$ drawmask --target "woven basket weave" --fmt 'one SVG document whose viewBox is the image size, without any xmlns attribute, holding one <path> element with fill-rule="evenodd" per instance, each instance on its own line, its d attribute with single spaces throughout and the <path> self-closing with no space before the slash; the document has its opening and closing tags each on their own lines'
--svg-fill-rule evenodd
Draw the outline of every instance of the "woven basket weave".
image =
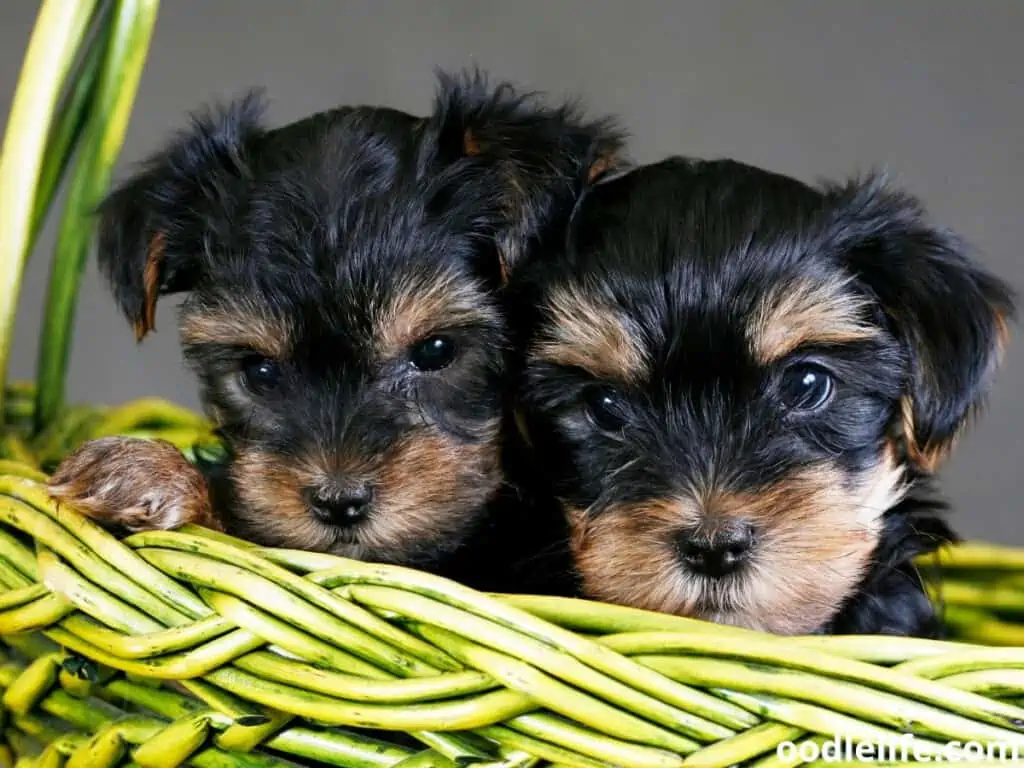
<svg viewBox="0 0 1024 768">
<path fill-rule="evenodd" d="M 1024 633 L 1011 619 L 1024 605 L 1024 552 L 985 545 L 964 545 L 943 554 L 942 604 L 956 641 L 846 637 L 783 638 L 696 621 L 577 600 L 485 595 L 425 573 L 304 552 L 264 549 L 202 529 L 142 533 L 120 541 L 67 507 L 56 508 L 44 490 L 45 468 L 80 439 L 112 433 L 168 437 L 188 446 L 206 434 L 201 419 L 160 401 L 146 400 L 117 409 L 71 409 L 52 432 L 29 443 L 7 434 L 8 459 L 0 461 L 0 684 L 5 717 L 0 766 L 275 766 L 299 764 L 350 766 L 556 765 L 661 768 L 674 766 L 793 765 L 818 755 L 820 765 L 836 765 L 835 749 L 855 763 L 858 743 L 892 763 L 925 762 L 986 754 L 990 765 L 1006 765 L 1015 752 L 1024 760 L 1024 648 L 1013 647 Z M 17 422 L 18 388 L 8 398 L 8 423 Z"/>
</svg>

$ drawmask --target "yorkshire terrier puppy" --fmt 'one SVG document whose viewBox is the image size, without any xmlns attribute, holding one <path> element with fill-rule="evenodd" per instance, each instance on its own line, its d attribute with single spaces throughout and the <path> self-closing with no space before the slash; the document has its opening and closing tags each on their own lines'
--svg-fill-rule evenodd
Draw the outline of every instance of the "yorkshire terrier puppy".
<svg viewBox="0 0 1024 768">
<path fill-rule="evenodd" d="M 140 341 L 153 327 L 158 295 L 187 293 L 179 318 L 185 358 L 198 376 L 203 404 L 229 448 L 228 465 L 204 478 L 167 444 L 118 437 L 86 444 L 65 460 L 52 476 L 51 493 L 107 523 L 137 531 L 200 522 L 263 545 L 316 550 L 353 558 L 430 567 L 450 556 L 471 533 L 503 485 L 500 463 L 508 331 L 500 297 L 509 275 L 528 252 L 544 246 L 548 231 L 562 231 L 583 182 L 615 159 L 622 141 L 609 120 L 586 120 L 570 105 L 551 107 L 505 83 L 490 88 L 480 76 L 442 77 L 432 114 L 424 118 L 380 107 L 338 108 L 280 128 L 266 129 L 255 96 L 204 114 L 109 197 L 101 211 L 98 250 L 100 267 Z"/>
<path fill-rule="evenodd" d="M 920 203 L 876 178 L 817 187 L 732 161 L 698 162 L 675 158 L 606 178 L 584 193 L 568 227 L 563 254 L 528 264 L 512 278 L 524 357 L 518 419 L 536 457 L 535 469 L 564 507 L 579 587 L 590 598 L 779 633 L 873 633 L 933 635 L 938 622 L 911 561 L 955 538 L 928 483 L 982 397 L 1005 342 L 1015 300 L 1009 287 L 974 263 L 959 238 L 928 223 Z"/>
</svg>

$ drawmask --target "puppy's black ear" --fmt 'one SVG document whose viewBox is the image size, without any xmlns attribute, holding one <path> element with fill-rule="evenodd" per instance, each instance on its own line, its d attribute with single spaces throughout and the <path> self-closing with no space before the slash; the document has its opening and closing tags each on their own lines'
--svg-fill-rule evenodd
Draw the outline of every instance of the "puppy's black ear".
<svg viewBox="0 0 1024 768">
<path fill-rule="evenodd" d="M 932 473 L 946 456 L 972 412 L 980 405 L 1009 336 L 1009 325 L 1015 317 L 1014 290 L 973 261 L 969 247 L 954 234 L 931 226 L 919 201 L 887 186 L 884 180 L 876 177 L 828 190 L 836 215 L 829 235 L 859 279 L 878 300 L 894 332 L 906 347 L 910 368 L 904 396 L 899 430 L 908 458 L 921 470 Z"/>
<path fill-rule="evenodd" d="M 115 299 L 134 328 L 139 341 L 153 328 L 157 296 L 192 289 L 202 274 L 204 253 L 225 238 L 228 226 L 247 179 L 247 149 L 254 137 L 261 132 L 259 122 L 262 106 L 258 94 L 251 93 L 232 104 L 194 115 L 189 129 L 181 133 L 161 151 L 148 159 L 134 176 L 113 191 L 99 207 L 98 259 L 101 272 L 110 284 Z"/>
<path fill-rule="evenodd" d="M 489 86 L 481 72 L 456 76 L 442 74 L 432 120 L 437 132 L 437 156 L 442 165 L 459 167 L 459 182 L 467 195 L 472 195 L 478 225 L 482 224 L 496 241 L 501 276 L 505 279 L 534 244 L 555 232 L 568 217 L 577 197 L 586 183 L 625 162 L 621 154 L 625 136 L 609 118 L 588 121 L 574 104 L 546 105 L 535 93 L 521 93 L 509 82 Z"/>
</svg>

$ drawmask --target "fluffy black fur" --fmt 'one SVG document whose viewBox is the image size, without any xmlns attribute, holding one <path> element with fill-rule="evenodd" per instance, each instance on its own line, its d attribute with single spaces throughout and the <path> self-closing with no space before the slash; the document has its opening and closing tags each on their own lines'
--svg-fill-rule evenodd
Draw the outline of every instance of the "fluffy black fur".
<svg viewBox="0 0 1024 768">
<path fill-rule="evenodd" d="M 594 162 L 619 152 L 623 137 L 610 119 L 587 120 L 573 104 L 552 107 L 504 82 L 491 87 L 481 73 L 457 76 L 441 73 L 432 115 L 424 118 L 382 107 L 340 107 L 273 130 L 263 126 L 264 100 L 256 90 L 228 105 L 197 112 L 189 128 L 143 164 L 139 172 L 113 192 L 101 207 L 98 262 L 126 316 L 134 323 L 142 317 L 146 294 L 143 278 L 149 244 L 158 232 L 165 238 L 159 289 L 161 295 L 188 291 L 216 281 L 218 270 L 322 266 L 355 271 L 367 260 L 366 270 L 383 271 L 382 258 L 446 257 L 433 249 L 445 235 L 461 238 L 452 260 L 467 259 L 490 284 L 498 277 L 497 241 L 510 243 L 501 258 L 514 260 L 559 227 Z M 271 262 L 259 261 L 273 245 L 279 248 Z M 467 132 L 478 150 L 467 154 Z"/>
<path fill-rule="evenodd" d="M 604 534 L 605 546 L 580 571 L 580 588 L 588 596 L 763 628 L 772 624 L 744 601 L 756 580 L 773 579 L 782 612 L 788 571 L 808 570 L 808 585 L 826 544 L 815 539 L 811 496 L 792 491 L 802 519 L 786 508 L 762 510 L 752 524 L 752 542 L 737 571 L 718 576 L 694 575 L 685 558 L 693 521 L 643 520 L 658 502 L 701 505 L 698 490 L 752 499 L 769 488 L 786 490 L 796 473 L 827 469 L 843 489 L 856 487 L 891 451 L 910 489 L 879 518 L 874 545 L 858 578 L 809 628 L 797 607 L 789 623 L 801 631 L 935 635 L 940 628 L 911 560 L 955 538 L 927 484 L 935 465 L 984 395 L 1013 306 L 1012 290 L 969 258 L 969 250 L 955 235 L 930 225 L 919 202 L 875 177 L 817 187 L 733 161 L 702 162 L 673 158 L 600 181 L 580 200 L 560 256 L 532 261 L 512 279 L 518 347 L 524 351 L 519 398 L 523 426 L 536 458 L 530 472 L 544 479 L 569 515 L 577 515 L 577 563 L 589 537 Z M 834 298 L 855 300 L 871 339 L 804 345 L 768 364 L 753 358 L 749 330 L 766 294 L 806 285 L 841 286 Z M 647 366 L 637 382 L 615 381 L 582 366 L 549 359 L 542 350 L 558 322 L 548 300 L 570 288 L 613 316 L 646 357 Z M 830 380 L 831 393 L 820 407 L 799 412 L 782 393 L 806 380 L 807 371 Z M 770 562 L 757 563 L 760 540 L 769 541 L 772 527 L 785 527 Z M 706 503 L 701 524 L 719 524 Z M 828 562 L 818 566 L 818 580 L 830 579 Z"/>
<path fill-rule="evenodd" d="M 190 126 L 111 195 L 101 209 L 98 261 L 118 303 L 141 337 L 150 330 L 156 295 L 188 293 L 180 314 L 186 358 L 198 376 L 204 404 L 232 452 L 228 466 L 207 469 L 227 531 L 264 544 L 321 550 L 367 559 L 442 568 L 505 493 L 498 468 L 509 338 L 500 299 L 509 275 L 529 253 L 545 247 L 549 233 L 561 231 L 591 167 L 616 156 L 623 139 L 609 120 L 588 120 L 572 105 L 547 105 L 540 97 L 473 75 L 441 77 L 432 113 L 424 118 L 381 107 L 340 107 L 274 130 L 264 126 L 258 94 L 197 115 Z M 476 555 L 450 567 L 471 580 Z"/>
<path fill-rule="evenodd" d="M 873 555 L 873 562 L 855 592 L 844 602 L 835 616 L 820 629 L 823 634 L 880 634 L 940 638 L 944 635 L 944 626 L 935 605 L 923 589 L 922 576 L 912 560 L 946 544 L 956 542 L 959 538 L 944 519 L 945 505 L 931 497 L 928 478 L 920 477 L 914 495 L 892 508 L 885 514 L 883 531 Z"/>
</svg>

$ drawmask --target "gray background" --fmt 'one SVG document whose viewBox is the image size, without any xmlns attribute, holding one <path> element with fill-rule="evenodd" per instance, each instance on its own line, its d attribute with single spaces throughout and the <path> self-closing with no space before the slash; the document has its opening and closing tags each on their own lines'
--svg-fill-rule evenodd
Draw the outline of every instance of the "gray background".
<svg viewBox="0 0 1024 768">
<path fill-rule="evenodd" d="M 873 2 L 621 0 L 406 0 L 164 0 L 118 172 L 120 176 L 182 123 L 185 113 L 210 100 L 229 97 L 252 85 L 267 86 L 275 124 L 342 102 L 384 104 L 417 112 L 428 109 L 435 68 L 480 64 L 494 75 L 557 94 L 580 96 L 598 109 L 618 113 L 633 136 L 633 155 L 643 161 L 674 153 L 729 156 L 809 180 L 887 166 L 924 199 L 938 220 L 957 229 L 982 250 L 989 266 L 1024 289 L 1022 200 L 1024 102 L 1024 3 L 1019 0 L 877 0 Z M 968 535 L 1024 545 L 1018 498 L 1023 488 L 1020 436 L 1024 421 L 1022 401 L 1011 394 L 1024 382 L 1024 348 L 1014 340 L 985 414 L 943 473 L 960 528 Z M 158 332 L 137 348 L 125 323 L 115 312 L 91 267 L 80 301 L 78 334 L 73 356 L 70 398 L 114 403 L 151 393 L 197 407 L 194 383 L 183 369 L 173 329 L 175 301 L 164 300 L 158 315 Z M 26 0 L 7 0 L 0 7 L 0 113 L 5 118 L 38 4 Z M 47 269 L 45 257 L 33 260 L 26 278 L 12 371 L 21 378 L 32 375 Z"/>
</svg>

